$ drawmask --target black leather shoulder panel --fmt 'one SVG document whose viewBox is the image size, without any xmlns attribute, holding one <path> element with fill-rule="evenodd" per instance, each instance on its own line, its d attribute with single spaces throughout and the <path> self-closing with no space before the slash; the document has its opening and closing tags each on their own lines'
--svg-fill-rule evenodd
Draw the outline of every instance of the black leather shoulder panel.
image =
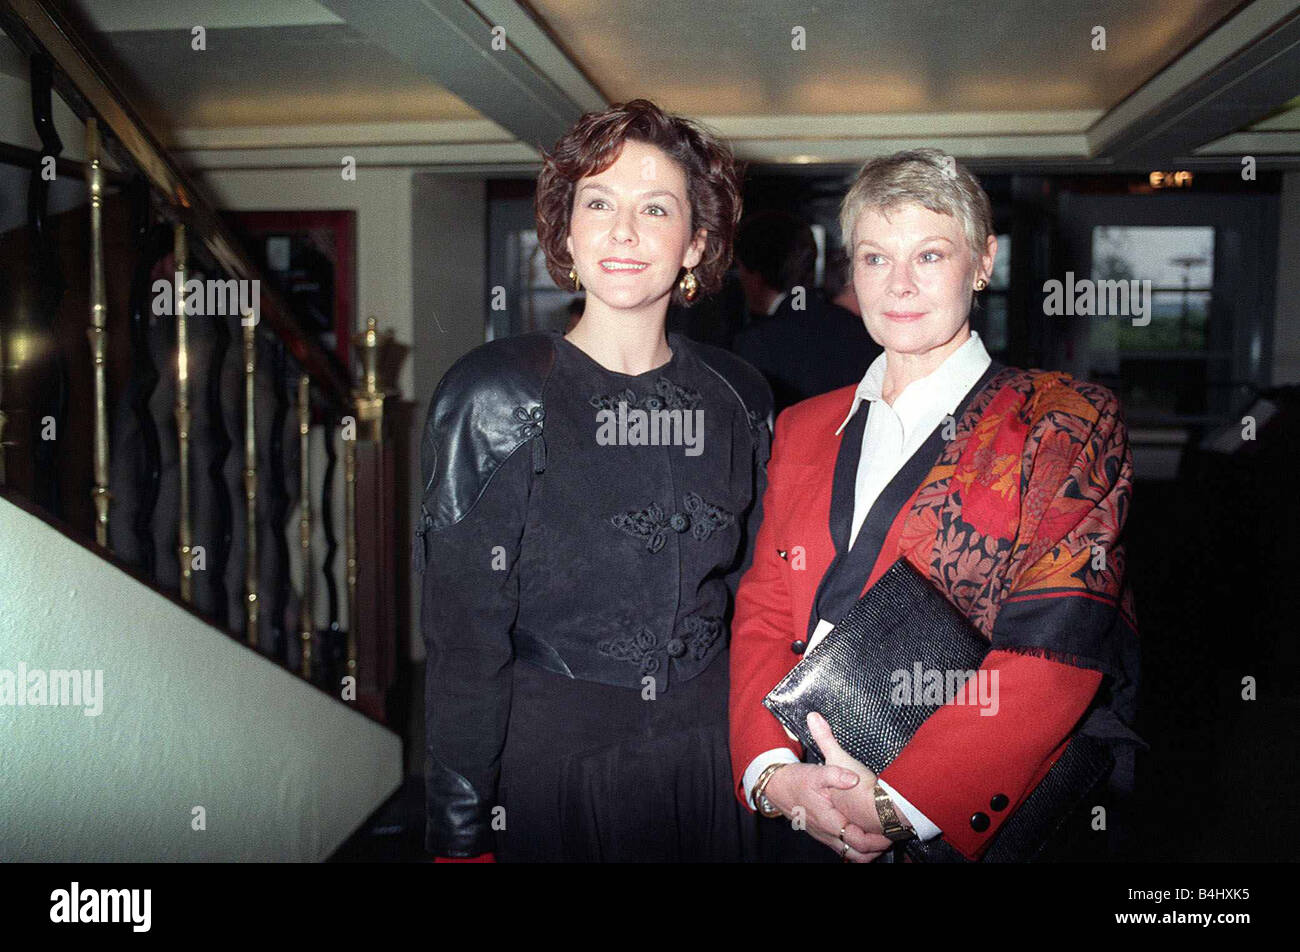
<svg viewBox="0 0 1300 952">
<path fill-rule="evenodd" d="M 448 370 L 431 399 L 421 442 L 421 469 L 423 485 L 423 528 L 441 529 L 456 524 L 469 513 L 502 463 L 522 445 L 541 433 L 544 412 L 542 392 L 555 361 L 554 343 L 550 336 L 539 332 L 489 342 L 470 351 Z"/>
<path fill-rule="evenodd" d="M 773 407 L 773 400 L 770 388 L 762 374 L 746 361 L 727 350 L 707 344 L 693 343 L 694 348 L 701 361 L 723 380 L 735 394 L 755 425 L 765 422 L 770 425 Z"/>
</svg>

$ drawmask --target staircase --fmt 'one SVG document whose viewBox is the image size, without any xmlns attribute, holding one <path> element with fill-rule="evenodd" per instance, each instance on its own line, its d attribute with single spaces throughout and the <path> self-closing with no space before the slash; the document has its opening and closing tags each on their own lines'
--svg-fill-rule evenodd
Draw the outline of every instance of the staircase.
<svg viewBox="0 0 1300 952">
<path fill-rule="evenodd" d="M 0 498 L 0 861 L 319 861 L 325 859 L 400 786 L 403 775 L 400 737 L 207 623 L 192 612 L 7 498 Z M 44 705 L 19 704 L 3 690 L 8 673 L 16 679 L 20 664 L 26 666 L 28 689 L 50 671 L 102 672 L 102 698 L 81 697 L 81 706 L 53 704 L 57 693 L 46 693 Z"/>
<path fill-rule="evenodd" d="M 322 337 L 298 303 L 273 288 L 241 237 L 144 124 L 61 5 L 51 0 L 0 0 L 1 54 L 27 60 L 26 102 L 39 149 L 0 139 L 0 205 L 26 208 L 26 225 L 0 230 L 0 861 L 322 861 L 333 854 L 403 783 L 403 739 L 386 725 L 407 722 L 403 686 L 409 535 L 404 508 L 409 424 L 391 386 L 392 344 L 371 320 L 349 348 L 354 315 L 342 314 L 336 342 Z M 190 277 L 203 284 L 253 289 L 254 306 L 212 309 L 187 291 Z M 172 279 L 169 294 L 155 293 L 158 278 Z M 83 187 L 84 202 L 59 198 Z"/>
</svg>

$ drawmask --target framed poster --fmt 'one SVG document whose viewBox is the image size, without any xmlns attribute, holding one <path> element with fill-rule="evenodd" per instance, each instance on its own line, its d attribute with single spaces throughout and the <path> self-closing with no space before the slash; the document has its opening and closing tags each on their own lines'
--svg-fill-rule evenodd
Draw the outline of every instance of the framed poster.
<svg viewBox="0 0 1300 952">
<path fill-rule="evenodd" d="M 351 339 L 356 317 L 356 212 L 349 210 L 226 212 L 226 219 L 252 259 L 283 298 L 304 332 L 317 338 L 326 349 L 334 353 L 345 368 L 352 371 Z"/>
</svg>

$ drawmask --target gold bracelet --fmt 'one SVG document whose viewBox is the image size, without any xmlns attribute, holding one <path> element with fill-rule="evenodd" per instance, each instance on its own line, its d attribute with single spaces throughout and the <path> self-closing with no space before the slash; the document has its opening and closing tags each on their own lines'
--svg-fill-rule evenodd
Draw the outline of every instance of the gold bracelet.
<svg viewBox="0 0 1300 952">
<path fill-rule="evenodd" d="M 779 768 L 790 765 L 785 762 L 778 762 L 769 765 L 761 772 L 753 790 L 753 799 L 756 807 L 761 815 L 768 818 L 774 818 L 782 815 L 781 811 L 772 804 L 765 796 L 765 789 L 772 776 Z"/>
<path fill-rule="evenodd" d="M 888 794 L 877 780 L 873 788 L 873 795 L 878 814 L 882 827 L 882 834 L 894 842 L 909 838 L 915 835 L 915 831 L 903 822 L 896 808 Z"/>
</svg>

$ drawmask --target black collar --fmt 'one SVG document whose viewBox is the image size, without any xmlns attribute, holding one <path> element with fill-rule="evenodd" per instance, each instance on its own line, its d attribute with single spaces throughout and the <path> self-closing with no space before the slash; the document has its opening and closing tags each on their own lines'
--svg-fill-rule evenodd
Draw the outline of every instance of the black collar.
<svg viewBox="0 0 1300 952">
<path fill-rule="evenodd" d="M 829 525 L 836 556 L 819 586 L 808 626 L 809 639 L 820 617 L 835 623 L 856 603 L 877 559 L 894 519 L 940 456 L 945 445 L 944 420 L 940 422 L 918 449 L 903 465 L 874 501 L 851 548 L 849 544 L 854 512 L 857 472 L 861 462 L 862 439 L 871 403 L 865 400 L 860 403 L 844 429 L 834 469 Z M 1005 366 L 994 359 L 987 369 L 965 394 L 951 415 L 959 422 L 973 400 Z"/>
</svg>

